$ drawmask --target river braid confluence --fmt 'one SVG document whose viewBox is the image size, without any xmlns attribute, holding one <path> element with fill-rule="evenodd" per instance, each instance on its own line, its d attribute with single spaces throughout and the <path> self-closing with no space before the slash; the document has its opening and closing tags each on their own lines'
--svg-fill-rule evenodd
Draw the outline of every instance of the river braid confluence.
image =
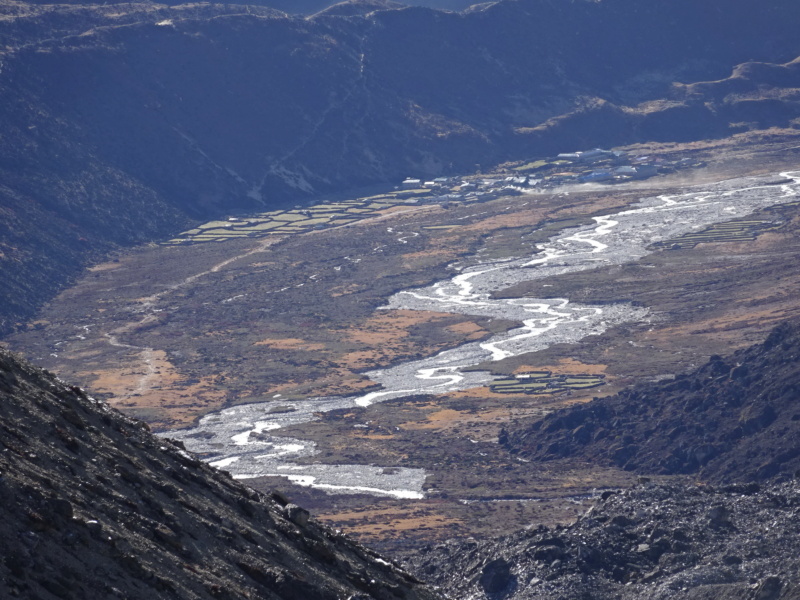
<svg viewBox="0 0 800 600">
<path fill-rule="evenodd" d="M 486 385 L 495 379 L 490 372 L 465 370 L 479 364 L 541 350 L 558 343 L 573 343 L 622 323 L 648 319 L 648 309 L 624 303 L 596 306 L 573 304 L 563 298 L 492 299 L 492 293 L 521 282 L 633 262 L 655 251 L 652 244 L 672 239 L 707 226 L 746 216 L 763 208 L 793 201 L 799 196 L 800 171 L 769 176 L 739 178 L 694 188 L 686 193 L 647 198 L 618 213 L 593 218 L 595 225 L 566 229 L 536 247 L 540 251 L 532 256 L 489 262 L 466 268 L 455 267 L 459 274 L 430 286 L 396 293 L 382 309 L 430 310 L 518 321 L 523 325 L 482 342 L 471 342 L 429 357 L 366 373 L 371 380 L 381 384 L 383 389 L 360 396 L 312 398 L 305 400 L 235 406 L 203 417 L 197 427 L 168 432 L 168 436 L 183 441 L 188 449 L 205 456 L 211 464 L 229 470 L 236 479 L 277 476 L 331 493 L 363 493 L 409 499 L 422 499 L 426 474 L 423 469 L 354 465 L 297 464 L 295 460 L 315 455 L 315 442 L 273 435 L 278 429 L 315 420 L 319 414 L 338 409 L 351 408 L 418 394 L 441 394 Z"/>
</svg>

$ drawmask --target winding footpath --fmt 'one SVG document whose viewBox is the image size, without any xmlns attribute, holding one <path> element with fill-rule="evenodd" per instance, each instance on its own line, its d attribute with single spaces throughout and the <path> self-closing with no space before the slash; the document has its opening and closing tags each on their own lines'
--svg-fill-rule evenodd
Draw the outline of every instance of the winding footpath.
<svg viewBox="0 0 800 600">
<path fill-rule="evenodd" d="M 143 368 L 143 373 L 139 378 L 135 387 L 122 394 L 115 396 L 115 401 L 125 400 L 151 391 L 156 382 L 155 349 L 126 343 L 119 338 L 147 326 L 158 318 L 156 304 L 163 297 L 175 291 L 188 286 L 197 280 L 210 274 L 215 273 L 235 262 L 249 257 L 255 254 L 267 251 L 268 247 L 276 242 L 277 238 L 265 239 L 254 247 L 241 254 L 239 254 L 220 262 L 208 269 L 194 274 L 166 287 L 162 290 L 152 295 L 141 299 L 136 311 L 142 315 L 139 320 L 127 323 L 103 335 L 110 346 L 127 349 L 138 353 L 139 361 Z"/>
</svg>

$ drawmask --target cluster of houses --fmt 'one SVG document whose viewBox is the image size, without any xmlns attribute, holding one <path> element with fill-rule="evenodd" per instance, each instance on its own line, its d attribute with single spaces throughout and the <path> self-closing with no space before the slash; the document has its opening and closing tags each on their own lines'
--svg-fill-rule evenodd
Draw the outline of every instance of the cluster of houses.
<svg viewBox="0 0 800 600">
<path fill-rule="evenodd" d="M 559 154 L 548 166 L 559 166 L 558 172 L 551 172 L 543 176 L 542 184 L 546 186 L 560 185 L 573 182 L 582 183 L 602 182 L 609 183 L 617 183 L 633 180 L 641 180 L 650 178 L 660 174 L 673 172 L 683 168 L 704 166 L 691 158 L 685 158 L 678 161 L 670 161 L 654 156 L 635 156 L 623 151 L 611 151 L 597 148 L 592 150 Z"/>
<path fill-rule="evenodd" d="M 417 201 L 440 203 L 446 207 L 451 202 L 469 202 L 490 200 L 499 197 L 523 194 L 523 188 L 531 185 L 528 177 L 524 176 L 510 177 L 501 178 L 461 177 L 448 178 L 444 177 L 428 181 L 424 181 L 419 179 L 409 178 L 402 182 L 397 197 L 403 197 L 403 189 L 410 197 L 415 196 Z M 420 190 L 427 190 L 429 194 L 419 195 Z"/>
<path fill-rule="evenodd" d="M 415 197 L 420 201 L 446 203 L 453 201 L 465 201 L 488 200 L 497 197 L 519 194 L 530 188 L 545 189 L 559 186 L 569 183 L 618 183 L 626 181 L 647 179 L 662 173 L 673 172 L 682 168 L 704 166 L 689 158 L 673 162 L 655 156 L 635 156 L 623 151 L 615 151 L 596 148 L 591 150 L 558 154 L 555 158 L 530 163 L 531 167 L 517 167 L 510 171 L 516 174 L 500 176 L 496 174 L 490 177 L 476 176 L 447 178 L 443 177 L 430 180 L 406 178 L 398 188 L 400 196 L 405 191 L 409 198 Z M 420 194 L 424 189 L 428 194 Z"/>
<path fill-rule="evenodd" d="M 554 174 L 548 179 L 552 182 L 562 183 L 572 180 L 580 183 L 597 182 L 621 182 L 631 180 L 647 179 L 662 173 L 673 172 L 679 169 L 688 167 L 703 166 L 689 158 L 675 162 L 671 162 L 659 157 L 643 156 L 632 156 L 623 151 L 610 151 L 597 148 L 589 151 L 566 153 L 559 154 L 556 158 L 556 163 L 571 165 L 570 171 Z"/>
</svg>

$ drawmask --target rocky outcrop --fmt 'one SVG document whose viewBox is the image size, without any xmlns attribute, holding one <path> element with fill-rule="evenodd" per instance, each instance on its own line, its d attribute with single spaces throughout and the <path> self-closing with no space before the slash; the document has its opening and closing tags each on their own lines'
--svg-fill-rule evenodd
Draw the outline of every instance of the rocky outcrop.
<svg viewBox="0 0 800 600">
<path fill-rule="evenodd" d="M 704 600 L 800 598 L 797 575 L 800 570 L 800 541 L 793 533 L 800 508 L 800 484 L 796 481 L 761 488 L 755 484 L 723 487 L 642 485 L 628 491 L 607 491 L 597 498 L 597 505 L 573 525 L 551 529 L 538 527 L 493 541 L 452 542 L 426 548 L 410 562 L 418 574 L 448 589 L 452 597 L 480 600 L 566 599 L 619 600 L 678 598 Z"/>
<path fill-rule="evenodd" d="M 695 474 L 706 482 L 761 481 L 776 477 L 789 477 L 800 471 L 800 393 L 800 324 L 783 323 L 772 331 L 765 341 L 727 357 L 715 356 L 697 371 L 679 375 L 673 381 L 640 385 L 616 395 L 552 413 L 542 420 L 513 428 L 503 436 L 503 443 L 512 452 L 532 460 L 576 459 L 617 466 L 642 473 L 667 474 Z"/>
<path fill-rule="evenodd" d="M 62 599 L 111 598 L 145 599 L 160 598 L 337 600 L 363 598 L 432 600 L 438 596 L 394 564 L 315 521 L 307 511 L 291 503 L 279 492 L 269 497 L 241 485 L 224 472 L 209 467 L 175 443 L 153 436 L 144 423 L 133 421 L 48 374 L 17 361 L 12 355 L 0 350 L 0 539 L 0 598 Z"/>
</svg>

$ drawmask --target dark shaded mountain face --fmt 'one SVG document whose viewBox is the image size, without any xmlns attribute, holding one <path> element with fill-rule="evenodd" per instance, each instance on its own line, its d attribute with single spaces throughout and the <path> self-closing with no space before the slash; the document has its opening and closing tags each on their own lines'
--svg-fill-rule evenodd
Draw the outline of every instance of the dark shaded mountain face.
<svg viewBox="0 0 800 600">
<path fill-rule="evenodd" d="M 353 16 L 366 15 L 377 10 L 387 10 L 400 9 L 406 7 L 402 4 L 385 0 L 351 0 L 334 4 L 320 11 L 316 15 L 317 17 L 326 16 L 340 16 L 344 17 Z"/>
<path fill-rule="evenodd" d="M 349 5 L 356 4 L 375 4 L 373 9 L 385 8 L 384 4 L 394 4 L 398 6 L 423 6 L 436 9 L 455 11 L 463 10 L 478 2 L 471 0 L 406 0 L 402 3 L 366 0 L 349 0 L 345 2 L 338 2 L 330 0 L 256 0 L 250 4 L 276 9 L 290 14 L 307 15 L 316 13 L 336 5 L 345 4 Z M 176 0 L 171 0 L 167 2 L 157 2 L 153 4 L 172 5 L 178 5 L 183 3 Z M 103 2 L 97 4 L 122 4 L 126 0 L 112 0 Z M 46 0 L 34 0 L 31 4 L 53 4 L 53 2 Z M 64 2 L 58 4 L 82 4 L 82 2 Z"/>
<path fill-rule="evenodd" d="M 800 598 L 797 575 L 800 570 L 800 538 L 794 534 L 800 503 L 800 485 L 796 481 L 759 488 L 756 484 L 726 487 L 645 485 L 619 493 L 603 492 L 603 498 L 592 510 L 568 528 L 535 528 L 493 541 L 453 542 L 424 549 L 411 561 L 418 574 L 446 588 L 454 597 L 481 600 L 612 600 L 626 600 L 679 598 L 689 600 L 787 600 Z"/>
<path fill-rule="evenodd" d="M 281 10 L 291 14 L 313 14 L 334 7 L 337 13 L 353 14 L 349 8 L 343 11 L 338 7 L 350 5 L 374 5 L 372 10 L 387 8 L 392 5 L 401 6 L 422 6 L 430 8 L 454 11 L 461 11 L 477 3 L 472 0 L 405 0 L 401 2 L 387 2 L 383 0 L 351 0 L 344 2 L 332 2 L 328 0 L 261 0 L 258 4 Z"/>
<path fill-rule="evenodd" d="M 335 531 L 319 525 L 303 510 L 276 493 L 270 498 L 249 489 L 195 458 L 177 444 L 153 436 L 144 424 L 125 417 L 43 371 L 31 367 L 0 350 L 0 539 L 0 598 L 72 599 L 103 598 L 284 599 L 311 600 L 355 598 L 432 600 L 438 596 L 393 565 Z"/>
<path fill-rule="evenodd" d="M 647 140 L 684 141 L 773 126 L 791 126 L 800 113 L 797 58 L 800 54 L 796 33 L 799 9 L 795 0 L 735 1 L 722 8 L 716 0 L 602 1 L 507 0 L 452 14 L 420 7 L 324 14 L 305 20 L 263 7 L 232 5 L 36 5 L 6 1 L 1 4 L 0 36 L 4 43 L 0 81 L 0 225 L 0 333 L 26 319 L 81 267 L 116 248 L 164 238 L 194 219 L 287 204 L 316 194 L 399 180 L 410 173 L 427 177 L 558 151 Z"/>
<path fill-rule="evenodd" d="M 697 371 L 677 376 L 674 381 L 639 385 L 614 396 L 594 400 L 587 404 L 555 412 L 534 423 L 513 428 L 502 437 L 502 443 L 511 451 L 529 460 L 544 461 L 560 458 L 578 459 L 651 474 L 695 474 L 704 481 L 763 481 L 771 478 L 792 476 L 800 470 L 800 325 L 785 323 L 775 329 L 764 342 L 724 358 L 717 355 Z"/>
</svg>

